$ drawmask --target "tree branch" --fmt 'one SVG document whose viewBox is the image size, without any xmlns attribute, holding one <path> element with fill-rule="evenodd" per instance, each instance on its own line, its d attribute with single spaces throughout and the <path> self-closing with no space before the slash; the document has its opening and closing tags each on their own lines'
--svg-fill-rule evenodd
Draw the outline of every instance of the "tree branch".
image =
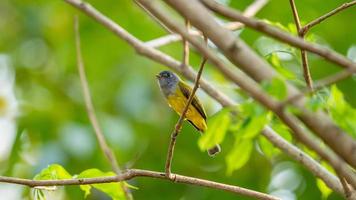
<svg viewBox="0 0 356 200">
<path fill-rule="evenodd" d="M 186 41 L 183 37 L 182 41 L 183 45 L 183 58 L 182 67 L 186 67 L 189 66 L 189 45 L 188 41 Z M 190 28 L 190 24 L 188 20 L 185 20 L 185 23 L 187 31 L 189 32 Z"/>
<path fill-rule="evenodd" d="M 314 53 L 342 67 L 352 69 L 356 71 L 356 64 L 342 55 L 334 51 L 321 46 L 316 44 L 312 44 L 305 41 L 298 37 L 293 36 L 283 31 L 264 22 L 251 18 L 246 17 L 241 14 L 235 10 L 229 8 L 217 3 L 213 0 L 199 0 L 210 9 L 226 17 L 240 22 L 251 28 L 255 29 L 255 30 L 266 34 L 273 38 L 281 41 L 304 50 Z"/>
<path fill-rule="evenodd" d="M 88 116 L 93 128 L 100 147 L 110 164 L 115 173 L 119 175 L 121 171 L 117 161 L 114 153 L 106 142 L 105 138 L 102 131 L 97 119 L 92 101 L 88 83 L 86 76 L 84 64 L 82 57 L 80 40 L 79 25 L 78 17 L 76 16 L 74 20 L 75 39 L 77 59 L 77 65 L 81 83 L 83 93 Z M 132 199 L 129 189 L 126 187 L 124 183 L 120 183 L 120 186 L 124 192 L 126 199 Z"/>
<path fill-rule="evenodd" d="M 133 48 L 142 55 L 147 57 L 172 69 L 179 72 L 182 75 L 191 80 L 196 80 L 196 74 L 190 67 L 183 71 L 180 69 L 181 64 L 169 56 L 151 47 L 142 44 L 140 40 L 136 39 L 129 33 L 125 31 L 117 24 L 89 5 L 85 3 L 81 6 L 81 1 L 66 1 L 86 14 L 91 17 L 106 28 L 112 31 L 114 34 L 128 42 Z M 270 128 L 265 128 L 262 132 L 265 136 L 271 142 L 278 147 L 284 146 L 281 150 L 295 160 L 299 160 L 299 157 L 307 157 L 309 156 L 302 151 L 295 151 L 299 149 L 282 138 Z M 331 188 L 336 191 L 343 195 L 341 185 L 338 181 L 335 176 L 329 173 L 318 163 L 304 159 L 305 161 L 300 163 L 303 165 L 321 179 Z M 201 78 L 200 81 L 201 88 L 209 95 L 217 101 L 223 106 L 235 106 L 237 102 L 235 102 L 215 88 L 208 82 Z M 320 173 L 325 171 L 325 173 L 318 174 Z M 132 38 L 129 40 L 125 38 Z M 318 170 L 319 168 L 325 170 Z"/>
<path fill-rule="evenodd" d="M 189 97 L 180 117 L 177 122 L 175 126 L 175 128 L 171 135 L 171 139 L 170 144 L 168 150 L 165 168 L 166 176 L 171 178 L 175 178 L 171 176 L 171 165 L 173 157 L 174 149 L 176 141 L 176 139 L 181 130 L 182 124 L 185 118 L 185 116 L 193 99 L 196 92 L 199 86 L 199 81 L 201 77 L 205 64 L 207 60 L 204 56 L 201 62 L 197 76 L 195 81 L 194 86 Z"/>
<path fill-rule="evenodd" d="M 346 69 L 342 71 L 330 76 L 324 78 L 315 82 L 315 84 L 313 90 L 311 90 L 308 88 L 300 93 L 293 95 L 295 96 L 290 96 L 289 98 L 285 100 L 283 104 L 286 105 L 294 102 L 301 99 L 302 98 L 309 94 L 317 91 L 323 88 L 331 85 L 336 83 L 349 77 L 350 73 L 351 74 L 353 73 Z"/>
<path fill-rule="evenodd" d="M 337 178 L 318 163 L 311 157 L 295 146 L 286 141 L 269 127 L 265 127 L 262 131 L 262 133 L 269 141 L 288 155 L 310 170 L 311 173 L 318 177 L 326 183 L 326 185 L 335 191 L 341 194 L 344 194 L 344 191 L 340 183 Z"/>
<path fill-rule="evenodd" d="M 193 26 L 194 26 L 205 32 L 209 38 L 224 54 L 236 66 L 240 68 L 255 80 L 259 82 L 264 81 L 268 81 L 274 78 L 278 78 L 277 72 L 242 41 L 234 36 L 231 32 L 225 30 L 216 22 L 211 14 L 203 5 L 196 1 L 190 1 L 188 6 L 187 0 L 176 1 L 172 0 L 166 0 L 170 5 L 185 17 L 189 19 Z M 303 112 L 297 113 L 298 118 L 309 128 L 315 133 L 333 150 L 352 166 L 356 167 L 356 157 L 351 155 L 356 155 L 356 141 L 349 135 L 345 133 L 323 112 L 313 112 L 305 109 L 304 99 L 302 99 L 292 104 L 297 107 Z M 241 18 L 240 14 L 229 8 L 217 4 L 213 1 L 207 0 L 200 0 L 209 3 L 208 6 L 237 20 Z M 299 93 L 298 89 L 289 83 L 287 81 L 286 85 L 288 90 L 288 97 Z M 298 38 L 293 37 L 287 34 L 289 37 L 293 38 L 297 41 L 313 46 Z M 345 58 L 345 61 L 351 62 L 352 67 L 356 66 L 356 64 Z M 263 25 L 263 30 L 269 29 L 269 27 Z M 328 56 L 335 54 L 328 50 L 329 51 Z M 262 25 L 259 21 L 256 23 Z M 195 11 L 199 9 L 199 13 Z M 344 60 L 344 56 L 340 57 Z"/>
<path fill-rule="evenodd" d="M 166 45 L 173 42 L 179 41 L 182 39 L 180 35 L 176 34 L 173 34 L 175 33 L 164 36 L 145 42 L 146 45 L 155 48 Z M 261 10 L 268 2 L 270 0 L 255 0 L 252 4 L 247 7 L 243 13 L 243 15 L 247 17 L 251 17 L 257 14 L 257 12 Z M 233 31 L 238 30 L 244 27 L 244 24 L 243 24 L 239 22 L 229 22 L 223 25 L 226 29 Z M 200 32 L 196 30 L 190 30 L 190 34 L 197 36 L 201 36 L 201 32 Z"/>
<path fill-rule="evenodd" d="M 308 88 L 309 88 L 310 91 L 313 91 L 313 84 L 312 80 L 308 63 L 307 53 L 305 50 L 301 49 L 301 57 L 303 69 L 303 75 Z M 291 7 L 295 22 L 298 33 L 300 33 L 301 27 L 301 25 L 299 17 L 296 6 L 294 0 L 290 0 Z M 298 35 L 304 40 L 304 34 L 302 33 Z"/>
<path fill-rule="evenodd" d="M 238 85 L 252 97 L 258 101 L 267 108 L 273 111 L 285 124 L 291 128 L 295 134 L 295 136 L 310 148 L 316 151 L 319 155 L 325 159 L 337 170 L 345 176 L 352 185 L 356 185 L 356 176 L 348 167 L 342 159 L 326 148 L 322 148 L 316 141 L 304 133 L 305 131 L 294 116 L 287 113 L 280 107 L 280 103 L 267 95 L 265 92 L 260 89 L 258 84 L 249 77 L 241 72 L 234 72 L 225 66 L 216 55 L 188 33 L 181 27 L 174 22 L 171 18 L 167 17 L 167 12 L 163 9 L 158 9 L 156 1 L 148 0 L 140 0 L 141 4 L 143 5 L 162 22 L 168 27 L 183 36 L 205 56 L 229 79 Z M 191 13 L 191 9 L 199 10 L 199 14 L 204 14 L 204 24 L 208 21 L 208 14 L 203 12 L 202 8 L 197 9 L 191 0 L 188 4 L 187 0 L 180 0 L 179 2 L 175 1 L 169 1 L 173 8 L 175 9 L 179 8 L 183 12 Z M 195 22 L 196 19 L 187 14 L 186 16 L 194 25 L 200 27 Z M 212 31 L 207 29 L 202 31 Z M 239 51 L 241 51 L 240 47 Z"/>
<path fill-rule="evenodd" d="M 318 24 L 330 17 L 347 8 L 352 6 L 356 4 L 356 0 L 346 3 L 343 4 L 337 8 L 314 20 L 310 22 L 306 25 L 301 28 L 299 32 L 300 33 L 304 35 L 313 27 Z"/>
<path fill-rule="evenodd" d="M 165 180 L 170 180 L 174 182 L 200 186 L 210 188 L 222 190 L 245 196 L 263 200 L 280 200 L 279 198 L 266 194 L 236 186 L 230 185 L 202 179 L 180 175 L 178 174 L 172 174 L 176 177 L 174 181 L 165 176 L 165 173 L 161 172 L 145 170 L 137 169 L 128 169 L 127 171 L 123 171 L 120 175 L 115 176 L 103 177 L 92 178 L 76 179 L 52 180 L 35 180 L 16 178 L 0 176 L 0 182 L 5 183 L 9 183 L 30 186 L 28 187 L 47 186 L 82 185 L 104 183 L 119 182 L 132 179 L 138 177 L 148 177 L 160 179 Z"/>
</svg>

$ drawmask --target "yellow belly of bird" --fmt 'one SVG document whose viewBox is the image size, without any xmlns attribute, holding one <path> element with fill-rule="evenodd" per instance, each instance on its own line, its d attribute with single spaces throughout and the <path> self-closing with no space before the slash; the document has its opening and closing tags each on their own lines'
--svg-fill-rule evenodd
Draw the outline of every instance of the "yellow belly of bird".
<svg viewBox="0 0 356 200">
<path fill-rule="evenodd" d="M 207 126 L 205 120 L 201 115 L 194 107 L 195 106 L 190 105 L 187 112 L 185 116 L 185 118 L 191 121 L 200 131 L 205 132 L 207 128 Z M 167 97 L 167 100 L 170 107 L 174 110 L 180 115 L 181 115 L 185 107 L 187 102 L 187 98 L 186 98 L 182 95 L 171 95 Z"/>
</svg>

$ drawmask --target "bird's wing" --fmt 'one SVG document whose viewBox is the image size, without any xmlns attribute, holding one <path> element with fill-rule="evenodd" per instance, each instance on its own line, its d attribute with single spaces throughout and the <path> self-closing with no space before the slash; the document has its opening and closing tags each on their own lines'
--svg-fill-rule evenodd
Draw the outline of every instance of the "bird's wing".
<svg viewBox="0 0 356 200">
<path fill-rule="evenodd" d="M 194 95 L 191 105 L 199 112 L 202 117 L 206 120 L 206 114 L 204 109 L 202 105 L 196 96 Z M 181 81 L 180 81 L 178 85 L 179 85 L 179 88 L 182 92 L 184 96 L 188 99 L 192 91 L 191 87 L 185 83 Z"/>
</svg>

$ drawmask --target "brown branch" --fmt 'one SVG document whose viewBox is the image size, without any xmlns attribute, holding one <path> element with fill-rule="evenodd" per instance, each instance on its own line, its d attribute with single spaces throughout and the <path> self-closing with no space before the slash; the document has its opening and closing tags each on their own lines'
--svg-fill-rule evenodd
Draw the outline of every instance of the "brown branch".
<svg viewBox="0 0 356 200">
<path fill-rule="evenodd" d="M 205 64 L 207 60 L 204 56 L 201 62 L 197 76 L 195 81 L 194 86 L 188 99 L 183 111 L 175 126 L 175 128 L 171 135 L 171 139 L 170 144 L 168 150 L 165 168 L 166 176 L 175 179 L 173 178 L 176 178 L 171 176 L 171 167 L 176 139 L 181 130 L 182 124 L 185 118 L 185 116 L 193 99 L 196 92 L 199 86 L 199 81 L 201 77 Z"/>
<path fill-rule="evenodd" d="M 121 172 L 117 161 L 114 153 L 106 142 L 106 141 L 101 128 L 99 124 L 96 116 L 94 107 L 92 101 L 88 83 L 86 76 L 84 64 L 82 56 L 81 49 L 79 27 L 79 21 L 77 15 L 74 20 L 75 39 L 77 59 L 77 65 L 81 83 L 83 93 L 88 116 L 93 128 L 100 147 L 110 164 L 114 172 L 119 175 Z M 126 187 L 124 183 L 120 183 L 120 186 L 123 190 L 125 194 L 126 199 L 132 199 L 129 189 Z"/>
<path fill-rule="evenodd" d="M 347 182 L 344 177 L 340 176 L 339 177 L 339 178 L 341 182 L 345 192 L 345 196 L 347 200 L 351 200 L 351 191 Z"/>
<path fill-rule="evenodd" d="M 307 91 L 290 98 L 285 102 L 289 102 L 297 100 L 305 95 L 313 92 L 313 90 L 318 90 L 328 85 L 332 84 L 349 77 L 356 72 L 355 70 L 346 70 L 339 73 L 335 75 L 328 77 L 324 80 L 318 81 L 314 89 L 313 88 L 312 81 L 308 64 L 307 53 L 301 49 L 301 55 L 303 67 L 303 72 L 305 80 L 308 86 L 308 90 Z M 320 23 L 329 17 L 330 17 L 347 8 L 356 4 L 356 0 L 343 4 L 337 8 L 322 16 L 314 20 L 306 25 L 302 27 L 300 22 L 299 17 L 296 6 L 294 0 L 290 0 L 291 5 L 294 18 L 298 33 L 299 36 L 304 39 L 307 32 L 314 26 Z"/>
<path fill-rule="evenodd" d="M 305 50 L 301 49 L 301 57 L 303 69 L 303 74 L 306 84 L 309 89 L 309 90 L 313 91 L 313 84 L 310 72 L 310 70 L 308 62 L 307 53 Z M 291 7 L 295 22 L 298 34 L 299 32 L 300 34 L 301 26 L 301 25 L 298 13 L 294 0 L 290 0 Z M 303 33 L 298 35 L 300 36 L 304 41 L 304 34 Z"/>
<path fill-rule="evenodd" d="M 234 36 L 231 32 L 222 29 L 220 25 L 216 23 L 212 15 L 203 5 L 196 1 L 190 1 L 189 6 L 183 4 L 188 0 L 175 1 L 171 0 L 167 0 L 177 11 L 190 20 L 193 25 L 206 33 L 209 38 L 224 54 L 230 61 L 245 72 L 255 80 L 259 82 L 264 81 L 268 81 L 274 78 L 278 78 L 278 73 L 262 58 L 242 41 Z M 356 141 L 333 122 L 327 114 L 323 112 L 314 112 L 305 109 L 304 98 L 292 104 L 299 108 L 302 112 L 296 114 L 300 120 L 333 150 L 353 167 L 356 167 L 356 157 L 351 155 L 356 155 Z M 213 1 L 209 0 L 201 0 L 212 9 L 236 20 L 245 18 L 236 11 L 224 6 L 217 4 Z M 327 57 L 339 58 L 350 63 L 350 69 L 355 70 L 356 63 L 354 63 L 340 55 L 327 49 Z M 288 97 L 299 93 L 300 91 L 287 81 L 286 85 L 288 90 Z M 277 30 L 257 21 L 257 26 L 259 23 L 259 30 Z M 307 43 L 299 38 L 296 38 L 287 34 L 290 37 L 303 44 L 307 44 L 308 46 L 315 47 L 314 45 Z M 281 32 L 277 35 L 286 33 Z M 249 23 L 251 19 L 247 18 Z"/>
<path fill-rule="evenodd" d="M 194 37 L 193 37 L 180 26 L 172 20 L 164 9 L 159 9 L 155 1 L 145 0 L 139 0 L 143 5 L 162 22 L 168 27 L 184 37 L 215 65 L 226 77 L 238 85 L 245 91 L 249 93 L 251 97 L 258 101 L 267 108 L 271 110 L 294 132 L 295 136 L 307 146 L 317 152 L 320 156 L 328 161 L 334 168 L 342 173 L 352 185 L 356 185 L 356 175 L 351 171 L 346 163 L 331 151 L 329 149 L 319 146 L 319 143 L 315 141 L 315 139 L 309 137 L 305 132 L 306 130 L 302 127 L 297 119 L 292 115 L 280 108 L 280 103 L 269 96 L 265 92 L 261 90 L 258 84 L 248 76 L 239 71 L 235 72 L 225 66 L 215 54 L 215 53 L 210 50 L 203 45 Z M 190 9 L 199 10 L 199 14 L 204 14 L 204 22 L 208 22 L 206 18 L 209 14 L 202 12 L 204 8 L 192 6 L 193 1 L 186 0 L 174 1 L 167 1 L 174 9 L 178 8 L 182 10 L 184 6 L 184 12 L 191 13 Z M 186 15 L 187 18 L 192 22 L 194 26 L 200 26 L 194 22 L 196 21 L 192 16 Z"/>
<path fill-rule="evenodd" d="M 343 194 L 344 191 L 340 183 L 335 176 L 328 171 L 318 163 L 311 157 L 295 146 L 286 141 L 269 127 L 265 127 L 262 131 L 262 133 L 269 141 L 288 155 L 310 170 L 311 173 L 318 177 L 326 183 L 326 185 L 335 191 L 341 194 Z"/>
<path fill-rule="evenodd" d="M 210 9 L 230 19 L 238 21 L 255 30 L 266 34 L 273 38 L 281 41 L 304 50 L 314 53 L 342 67 L 347 68 L 356 69 L 356 64 L 342 55 L 334 51 L 321 46 L 316 44 L 309 43 L 298 37 L 293 36 L 288 33 L 281 30 L 266 23 L 262 21 L 251 18 L 246 17 L 241 14 L 237 11 L 217 3 L 213 0 L 199 0 L 206 6 Z M 190 20 L 192 24 L 194 23 Z"/>
<path fill-rule="evenodd" d="M 330 76 L 324 78 L 315 82 L 315 84 L 313 90 L 311 90 L 308 88 L 300 93 L 296 94 L 293 96 L 291 96 L 284 101 L 283 106 L 294 102 L 299 100 L 307 95 L 315 92 L 325 87 L 329 86 L 347 78 L 353 73 L 356 73 L 356 71 L 353 72 L 347 69 Z"/>
<path fill-rule="evenodd" d="M 120 181 L 130 180 L 137 177 L 148 177 L 160 179 L 165 180 L 172 180 L 165 176 L 165 173 L 154 171 L 145 170 L 139 169 L 129 169 L 124 171 L 119 175 L 113 176 L 92 178 L 76 179 L 52 180 L 34 180 L 17 178 L 0 176 L 0 182 L 5 183 L 24 185 L 31 187 L 44 186 L 53 186 L 76 185 L 82 185 L 103 183 L 122 182 Z M 263 200 L 279 200 L 279 198 L 266 194 L 240 187 L 216 182 L 197 178 L 174 174 L 176 178 L 174 182 L 200 186 L 210 188 L 222 190 L 245 196 Z"/>
<path fill-rule="evenodd" d="M 170 33 L 173 33 L 170 29 L 163 24 L 153 15 L 138 2 L 139 1 L 134 0 L 134 1 L 136 4 L 137 5 L 149 15 L 155 22 L 164 28 L 164 29 Z"/>
<path fill-rule="evenodd" d="M 181 64 L 171 57 L 160 52 L 155 49 L 145 45 L 144 46 L 140 40 L 134 38 L 130 33 L 126 32 L 117 24 L 84 2 L 82 6 L 80 1 L 67 1 L 71 4 L 101 24 L 106 28 L 110 30 L 117 36 L 125 40 L 138 52 L 142 55 L 147 57 L 172 69 L 179 72 L 180 74 L 193 81 L 196 79 L 196 73 L 192 70 L 190 66 L 185 71 L 181 71 Z M 309 156 L 303 152 L 293 145 L 286 141 L 282 138 L 270 128 L 265 128 L 262 132 L 266 138 L 270 140 L 275 146 L 280 147 L 282 151 L 297 161 L 300 157 L 305 158 Z M 312 160 L 304 159 L 300 162 L 303 165 L 327 184 L 331 188 L 335 191 L 337 191 L 342 195 L 342 189 L 341 185 L 333 174 L 328 173 L 320 164 Z M 223 106 L 234 106 L 237 104 L 227 96 L 215 88 L 208 82 L 201 77 L 200 82 L 201 88 L 209 95 L 217 101 Z M 181 38 L 180 34 L 178 38 Z"/>
<path fill-rule="evenodd" d="M 168 35 L 164 36 L 145 42 L 145 44 L 151 47 L 157 48 L 158 47 L 166 45 L 173 42 L 179 41 L 182 39 L 181 36 L 173 33 Z M 257 12 L 261 10 L 268 2 L 270 0 L 255 0 L 252 4 L 247 7 L 243 13 L 243 15 L 247 17 L 251 17 L 257 14 Z M 245 25 L 239 22 L 229 22 L 225 24 L 224 23 L 223 27 L 229 30 L 234 31 L 241 29 Z M 190 30 L 190 34 L 197 36 L 202 36 L 201 32 L 194 30 Z"/>
<path fill-rule="evenodd" d="M 318 24 L 330 17 L 347 8 L 352 6 L 356 4 L 356 0 L 346 3 L 343 4 L 337 8 L 314 20 L 310 22 L 301 28 L 299 32 L 300 33 L 304 35 L 313 27 Z"/>
<path fill-rule="evenodd" d="M 183 45 L 183 58 L 182 67 L 186 67 L 189 66 L 189 45 L 188 40 L 187 42 L 184 38 L 182 39 Z M 188 20 L 185 20 L 185 25 L 187 29 L 188 33 L 189 32 L 190 26 L 190 24 Z"/>
</svg>

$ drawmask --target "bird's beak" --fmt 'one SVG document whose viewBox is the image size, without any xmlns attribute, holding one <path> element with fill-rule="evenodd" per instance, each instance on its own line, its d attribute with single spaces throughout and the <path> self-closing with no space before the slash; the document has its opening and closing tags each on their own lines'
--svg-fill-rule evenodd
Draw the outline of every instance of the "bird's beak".
<svg viewBox="0 0 356 200">
<path fill-rule="evenodd" d="M 157 74 L 155 75 L 157 79 L 161 78 L 160 74 Z"/>
</svg>

